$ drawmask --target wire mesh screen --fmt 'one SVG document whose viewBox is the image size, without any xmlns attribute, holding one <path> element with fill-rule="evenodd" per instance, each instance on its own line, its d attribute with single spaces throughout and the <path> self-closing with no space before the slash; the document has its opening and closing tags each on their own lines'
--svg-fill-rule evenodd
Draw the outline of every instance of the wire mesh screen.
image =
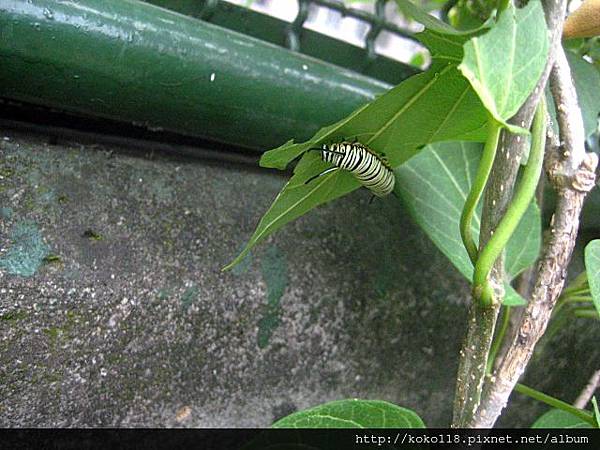
<svg viewBox="0 0 600 450">
<path fill-rule="evenodd" d="M 249 7 L 254 10 L 276 17 L 289 23 L 285 35 L 285 45 L 293 51 L 305 52 L 301 44 L 301 37 L 304 30 L 309 29 L 336 38 L 365 49 L 365 57 L 372 60 L 381 55 L 406 63 L 411 63 L 415 54 L 424 52 L 423 47 L 418 44 L 413 34 L 420 29 L 420 25 L 405 19 L 397 13 L 396 4 L 393 0 L 376 0 L 372 2 L 357 3 L 350 6 L 339 0 L 224 0 L 230 3 Z M 422 58 L 418 66 L 426 64 L 428 58 Z M 214 8 L 218 1 L 208 1 L 207 8 L 211 3 Z"/>
<path fill-rule="evenodd" d="M 354 3 L 349 6 L 340 0 L 143 0 L 155 5 L 176 11 L 231 30 L 301 53 L 391 84 L 397 84 L 427 66 L 429 62 L 429 53 L 417 43 L 414 34 L 421 26 L 404 18 L 397 10 L 396 2 L 392 0 L 378 0 Z"/>
</svg>

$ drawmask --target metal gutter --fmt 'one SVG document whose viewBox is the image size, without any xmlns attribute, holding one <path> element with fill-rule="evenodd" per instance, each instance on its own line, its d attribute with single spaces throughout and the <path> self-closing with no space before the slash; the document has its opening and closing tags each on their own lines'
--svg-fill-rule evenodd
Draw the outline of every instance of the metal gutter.
<svg viewBox="0 0 600 450">
<path fill-rule="evenodd" d="M 334 0 L 299 0 L 300 6 L 297 17 L 292 23 L 255 11 L 251 9 L 221 0 L 143 0 L 149 3 L 209 22 L 222 27 L 308 55 L 394 85 L 414 74 L 421 71 L 417 68 L 369 51 L 373 46 L 380 32 L 386 31 L 400 37 L 415 40 L 414 36 L 408 31 L 401 28 L 389 21 L 382 10 L 382 0 L 376 1 L 378 15 L 354 8 L 349 8 Z M 322 6 L 337 12 L 344 17 L 353 17 L 370 26 L 370 31 L 365 37 L 364 48 L 343 41 L 312 30 L 304 26 L 309 14 L 309 3 Z"/>
<path fill-rule="evenodd" d="M 338 120 L 392 86 L 347 70 L 202 21 L 135 0 L 2 0 L 0 7 L 0 97 L 46 106 L 73 113 L 133 123 L 151 129 L 165 130 L 251 148 L 266 149 L 280 144 L 289 138 L 306 139 L 320 127 Z"/>
</svg>

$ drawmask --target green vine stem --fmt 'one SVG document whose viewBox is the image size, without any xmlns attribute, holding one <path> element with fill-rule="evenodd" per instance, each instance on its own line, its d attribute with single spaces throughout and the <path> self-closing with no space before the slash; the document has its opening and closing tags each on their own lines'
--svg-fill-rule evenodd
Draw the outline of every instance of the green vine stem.
<svg viewBox="0 0 600 450">
<path fill-rule="evenodd" d="M 482 250 L 476 263 L 473 284 L 475 297 L 479 299 L 482 305 L 491 305 L 494 301 L 493 291 L 488 281 L 488 276 L 494 263 L 505 247 L 528 207 L 535 194 L 542 167 L 546 133 L 546 108 L 545 101 L 542 95 L 534 117 L 532 131 L 532 143 L 528 162 L 523 172 L 521 180 L 510 205 L 487 244 Z"/>
<path fill-rule="evenodd" d="M 515 391 L 535 399 L 555 408 L 565 411 L 577 417 L 595 427 L 597 426 L 592 413 L 575 407 L 563 401 L 519 383 L 517 383 L 515 387 Z"/>
<path fill-rule="evenodd" d="M 478 203 L 483 193 L 492 168 L 495 157 L 502 125 L 490 116 L 488 123 L 488 131 L 487 138 L 475 179 L 466 200 L 460 219 L 460 230 L 462 241 L 474 266 L 478 258 L 478 249 L 472 237 L 471 224 Z"/>
<path fill-rule="evenodd" d="M 500 348 L 507 330 L 510 322 L 511 308 L 510 306 L 506 306 L 503 311 L 502 321 L 498 333 L 494 337 L 488 357 L 486 371 L 488 374 L 492 374 L 495 359 L 498 352 Z"/>
</svg>

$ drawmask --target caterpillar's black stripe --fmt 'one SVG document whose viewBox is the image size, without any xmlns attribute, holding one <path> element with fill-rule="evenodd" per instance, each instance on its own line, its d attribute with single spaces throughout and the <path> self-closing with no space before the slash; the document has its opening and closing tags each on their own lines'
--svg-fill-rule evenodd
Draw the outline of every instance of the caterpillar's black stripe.
<svg viewBox="0 0 600 450">
<path fill-rule="evenodd" d="M 374 153 L 367 147 L 359 143 L 352 143 L 344 141 L 330 145 L 323 144 L 321 151 L 321 156 L 323 161 L 330 163 L 337 167 L 348 171 L 352 173 L 362 185 L 369 189 L 375 196 L 382 197 L 390 194 L 393 190 L 395 183 L 395 178 L 392 170 L 379 156 Z"/>
</svg>

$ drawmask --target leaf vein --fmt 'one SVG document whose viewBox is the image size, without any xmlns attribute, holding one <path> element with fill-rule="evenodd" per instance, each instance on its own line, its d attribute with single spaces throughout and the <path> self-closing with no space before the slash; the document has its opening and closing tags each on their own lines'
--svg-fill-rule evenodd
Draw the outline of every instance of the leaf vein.
<svg viewBox="0 0 600 450">
<path fill-rule="evenodd" d="M 369 145 L 374 141 L 385 131 L 390 127 L 392 123 L 396 121 L 400 115 L 401 115 L 415 102 L 422 96 L 438 81 L 442 74 L 449 70 L 451 66 L 447 66 L 443 69 L 442 69 L 437 77 L 434 76 L 431 80 L 427 82 L 425 86 L 421 89 L 397 112 L 382 126 L 380 130 L 379 130 L 367 141 L 367 145 Z"/>
</svg>

